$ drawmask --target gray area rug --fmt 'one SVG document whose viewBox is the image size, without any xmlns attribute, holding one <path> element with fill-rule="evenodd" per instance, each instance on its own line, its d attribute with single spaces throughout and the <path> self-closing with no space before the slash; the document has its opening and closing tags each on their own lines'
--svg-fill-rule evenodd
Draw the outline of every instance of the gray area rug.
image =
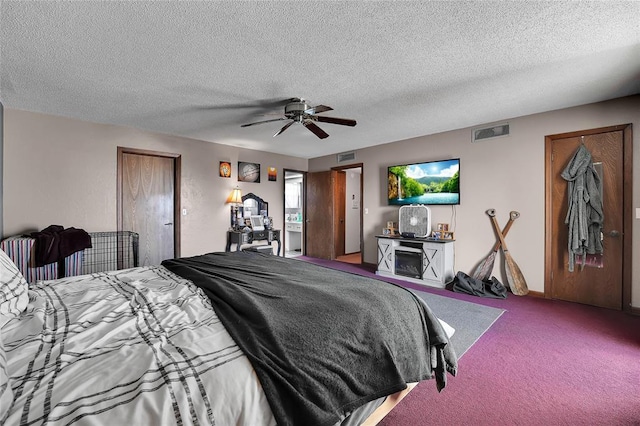
<svg viewBox="0 0 640 426">
<path fill-rule="evenodd" d="M 459 358 L 481 337 L 504 312 L 502 309 L 494 308 L 424 292 L 413 290 L 409 290 L 411 291 L 426 302 L 438 318 L 443 320 L 454 328 L 455 332 L 450 340 Z"/>
</svg>

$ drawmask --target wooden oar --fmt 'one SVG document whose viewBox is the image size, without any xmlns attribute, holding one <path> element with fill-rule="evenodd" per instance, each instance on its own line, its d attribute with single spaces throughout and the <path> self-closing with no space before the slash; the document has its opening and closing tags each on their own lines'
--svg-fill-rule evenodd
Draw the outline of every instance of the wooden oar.
<svg viewBox="0 0 640 426">
<path fill-rule="evenodd" d="M 495 209 L 491 209 L 486 212 L 490 216 L 501 243 L 505 259 L 506 274 L 509 287 L 514 295 L 526 295 L 529 291 L 524 277 L 520 269 L 509 252 L 503 237 L 502 233 L 495 217 Z"/>
<path fill-rule="evenodd" d="M 497 253 L 501 246 L 500 240 L 498 239 L 489 255 L 480 263 L 474 272 L 472 276 L 473 278 L 483 280 L 481 281 L 487 280 L 490 278 L 494 265 Z M 506 237 L 513 223 L 520 215 L 520 213 L 516 211 L 511 211 L 509 220 L 502 232 L 503 238 Z"/>
</svg>

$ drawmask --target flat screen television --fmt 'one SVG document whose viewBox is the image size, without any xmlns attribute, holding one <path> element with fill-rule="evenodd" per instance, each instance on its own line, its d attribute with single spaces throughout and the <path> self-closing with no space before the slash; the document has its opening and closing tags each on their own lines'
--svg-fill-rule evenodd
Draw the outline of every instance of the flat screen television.
<svg viewBox="0 0 640 426">
<path fill-rule="evenodd" d="M 408 205 L 413 204 L 436 205 L 460 205 L 460 187 L 459 183 L 460 165 L 460 158 L 444 160 L 423 162 L 392 166 L 388 166 L 388 205 Z"/>
</svg>

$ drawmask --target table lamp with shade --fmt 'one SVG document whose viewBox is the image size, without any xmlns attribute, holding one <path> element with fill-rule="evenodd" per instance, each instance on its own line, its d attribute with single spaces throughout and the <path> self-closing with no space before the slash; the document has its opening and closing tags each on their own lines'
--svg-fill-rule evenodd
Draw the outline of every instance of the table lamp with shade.
<svg viewBox="0 0 640 426">
<path fill-rule="evenodd" d="M 233 230 L 240 228 L 243 224 L 238 223 L 238 210 L 239 206 L 243 204 L 241 188 L 237 187 L 232 190 L 226 201 L 226 204 L 231 204 L 231 226 Z"/>
</svg>

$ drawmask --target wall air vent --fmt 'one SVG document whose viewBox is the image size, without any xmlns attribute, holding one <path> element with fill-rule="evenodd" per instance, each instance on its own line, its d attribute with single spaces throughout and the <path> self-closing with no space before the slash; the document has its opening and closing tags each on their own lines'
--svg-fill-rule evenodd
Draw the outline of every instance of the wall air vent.
<svg viewBox="0 0 640 426">
<path fill-rule="evenodd" d="M 345 153 L 341 153 L 337 154 L 337 162 L 340 163 L 350 161 L 354 161 L 356 157 L 354 152 L 347 152 Z"/>
<path fill-rule="evenodd" d="M 510 127 L 508 123 L 505 123 L 484 128 L 474 129 L 472 132 L 472 142 L 476 142 L 484 140 L 489 139 L 500 137 L 509 136 L 510 132 Z"/>
</svg>

